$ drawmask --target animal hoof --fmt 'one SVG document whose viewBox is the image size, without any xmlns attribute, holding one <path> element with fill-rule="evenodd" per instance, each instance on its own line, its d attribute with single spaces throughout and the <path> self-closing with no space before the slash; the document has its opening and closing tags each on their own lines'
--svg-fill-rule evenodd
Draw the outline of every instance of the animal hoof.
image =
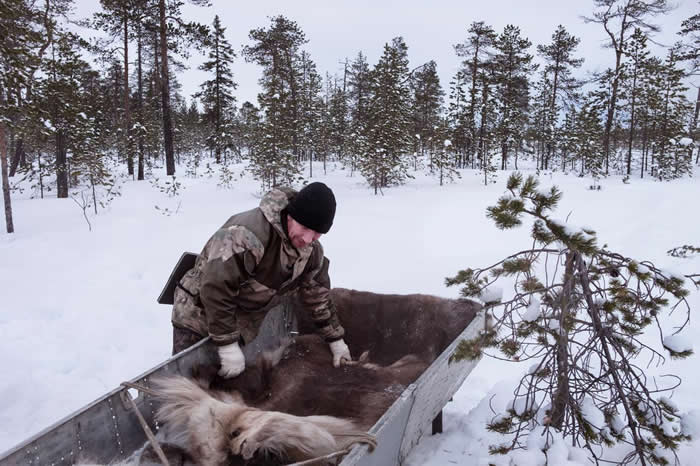
<svg viewBox="0 0 700 466">
<path fill-rule="evenodd" d="M 245 459 L 243 460 L 248 460 L 252 459 L 256 452 L 258 448 L 257 442 L 250 441 L 244 440 L 241 446 L 241 456 Z"/>
</svg>

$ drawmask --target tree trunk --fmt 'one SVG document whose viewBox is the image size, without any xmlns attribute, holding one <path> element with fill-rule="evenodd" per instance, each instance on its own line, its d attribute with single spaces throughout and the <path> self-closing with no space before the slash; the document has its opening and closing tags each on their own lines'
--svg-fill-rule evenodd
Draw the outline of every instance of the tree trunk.
<svg viewBox="0 0 700 466">
<path fill-rule="evenodd" d="M 2 184 L 5 212 L 5 216 L 7 233 L 13 233 L 14 231 L 11 202 L 10 193 L 10 189 L 8 173 L 7 152 L 5 133 L 5 129 L 3 125 L 0 125 L 0 165 L 2 180 Z"/>
<path fill-rule="evenodd" d="M 21 161 L 25 158 L 24 147 L 24 140 L 20 137 L 17 141 L 14 155 L 10 163 L 9 176 L 11 177 L 15 176 L 18 167 Z"/>
<path fill-rule="evenodd" d="M 631 108 L 630 131 L 628 143 L 628 151 L 626 164 L 627 166 L 627 175 L 629 176 L 631 172 L 631 168 L 632 150 L 634 134 L 635 124 L 635 95 L 632 96 Z"/>
<path fill-rule="evenodd" d="M 37 155 L 39 174 L 40 198 L 42 199 L 44 198 L 43 179 L 43 169 L 42 165 L 41 156 L 42 156 L 41 151 L 37 151 Z"/>
<path fill-rule="evenodd" d="M 133 153 L 132 153 L 130 141 L 130 118 L 129 91 L 128 44 L 129 40 L 128 33 L 128 12 L 125 11 L 123 24 L 124 30 L 124 41 L 123 45 L 124 49 L 124 93 L 123 97 L 124 113 L 124 145 L 126 150 L 128 174 L 133 177 L 134 173 Z"/>
<path fill-rule="evenodd" d="M 66 137 L 63 130 L 58 130 L 56 133 L 56 161 L 55 165 L 56 169 L 57 198 L 68 198 L 68 175 L 67 158 Z"/>
<path fill-rule="evenodd" d="M 624 38 L 621 31 L 621 35 L 619 43 L 619 50 L 616 50 L 616 64 L 611 93 L 611 98 L 608 109 L 603 142 L 603 150 L 605 158 L 605 174 L 608 175 L 609 171 L 609 163 L 610 141 L 613 119 L 614 121 L 614 115 L 619 83 L 619 78 L 621 67 L 622 48 L 624 44 Z"/>
<path fill-rule="evenodd" d="M 142 64 L 142 34 L 139 26 L 138 40 L 137 45 L 138 46 L 137 53 L 138 81 L 138 120 L 139 124 L 138 137 L 138 167 L 137 180 L 144 180 L 144 152 L 143 129 L 143 87 Z"/>
<path fill-rule="evenodd" d="M 691 136 L 695 136 L 695 135 L 698 130 L 698 120 L 700 112 L 700 87 L 698 87 L 693 123 L 692 122 Z M 696 164 L 700 164 L 700 148 L 698 148 L 698 153 L 696 157 Z M 692 153 L 691 158 L 692 160 Z"/>
<path fill-rule="evenodd" d="M 166 175 L 175 175 L 175 166 L 173 136 L 172 118 L 171 114 L 170 99 L 168 63 L 167 26 L 166 21 L 165 0 L 159 0 L 160 32 L 160 54 L 162 70 L 161 75 L 161 95 L 163 118 L 164 146 L 165 150 Z"/>
<path fill-rule="evenodd" d="M 579 253 L 573 252 L 567 253 L 563 288 L 560 297 L 559 334 L 557 338 L 557 348 L 556 357 L 557 373 L 556 388 L 553 394 L 551 416 L 551 425 L 560 430 L 563 424 L 570 399 L 569 386 L 569 372 L 568 333 L 566 333 L 566 321 L 570 313 L 570 309 L 572 297 L 572 293 L 575 287 L 575 276 L 574 271 L 576 264 L 576 259 Z"/>
</svg>

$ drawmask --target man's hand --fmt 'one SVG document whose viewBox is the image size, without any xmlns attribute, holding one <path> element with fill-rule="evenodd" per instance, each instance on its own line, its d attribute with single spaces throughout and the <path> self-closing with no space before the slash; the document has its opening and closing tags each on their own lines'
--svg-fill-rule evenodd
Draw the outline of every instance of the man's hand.
<svg viewBox="0 0 700 466">
<path fill-rule="evenodd" d="M 337 368 L 342 364 L 346 362 L 352 361 L 349 349 L 343 339 L 341 339 L 329 343 L 329 346 L 333 355 L 333 366 Z"/>
<path fill-rule="evenodd" d="M 221 377 L 228 378 L 232 378 L 243 372 L 245 368 L 245 357 L 239 346 L 238 341 L 231 344 L 219 347 L 218 350 L 221 362 L 221 367 L 218 373 Z"/>
</svg>

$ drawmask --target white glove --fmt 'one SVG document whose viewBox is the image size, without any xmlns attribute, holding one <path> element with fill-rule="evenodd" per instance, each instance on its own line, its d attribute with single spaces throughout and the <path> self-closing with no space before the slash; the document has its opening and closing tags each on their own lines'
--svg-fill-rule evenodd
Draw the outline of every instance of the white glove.
<svg viewBox="0 0 700 466">
<path fill-rule="evenodd" d="M 341 339 L 329 343 L 329 347 L 333 355 L 333 367 L 340 367 L 341 363 L 346 362 L 352 361 L 349 349 L 343 339 Z"/>
<path fill-rule="evenodd" d="M 228 378 L 232 378 L 243 372 L 245 368 L 245 357 L 239 346 L 238 341 L 231 344 L 219 347 L 218 350 L 221 362 L 221 367 L 218 373 L 221 377 Z"/>
</svg>

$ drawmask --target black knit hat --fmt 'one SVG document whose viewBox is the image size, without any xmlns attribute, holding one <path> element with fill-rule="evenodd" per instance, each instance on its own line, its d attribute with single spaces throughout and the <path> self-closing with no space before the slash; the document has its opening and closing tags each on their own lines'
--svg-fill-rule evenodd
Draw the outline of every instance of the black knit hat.
<svg viewBox="0 0 700 466">
<path fill-rule="evenodd" d="M 298 194 L 291 199 L 287 207 L 287 212 L 296 221 L 306 227 L 319 233 L 327 233 L 332 225 L 336 209 L 336 202 L 333 192 L 324 183 L 318 182 L 313 182 L 300 190 Z"/>
</svg>

